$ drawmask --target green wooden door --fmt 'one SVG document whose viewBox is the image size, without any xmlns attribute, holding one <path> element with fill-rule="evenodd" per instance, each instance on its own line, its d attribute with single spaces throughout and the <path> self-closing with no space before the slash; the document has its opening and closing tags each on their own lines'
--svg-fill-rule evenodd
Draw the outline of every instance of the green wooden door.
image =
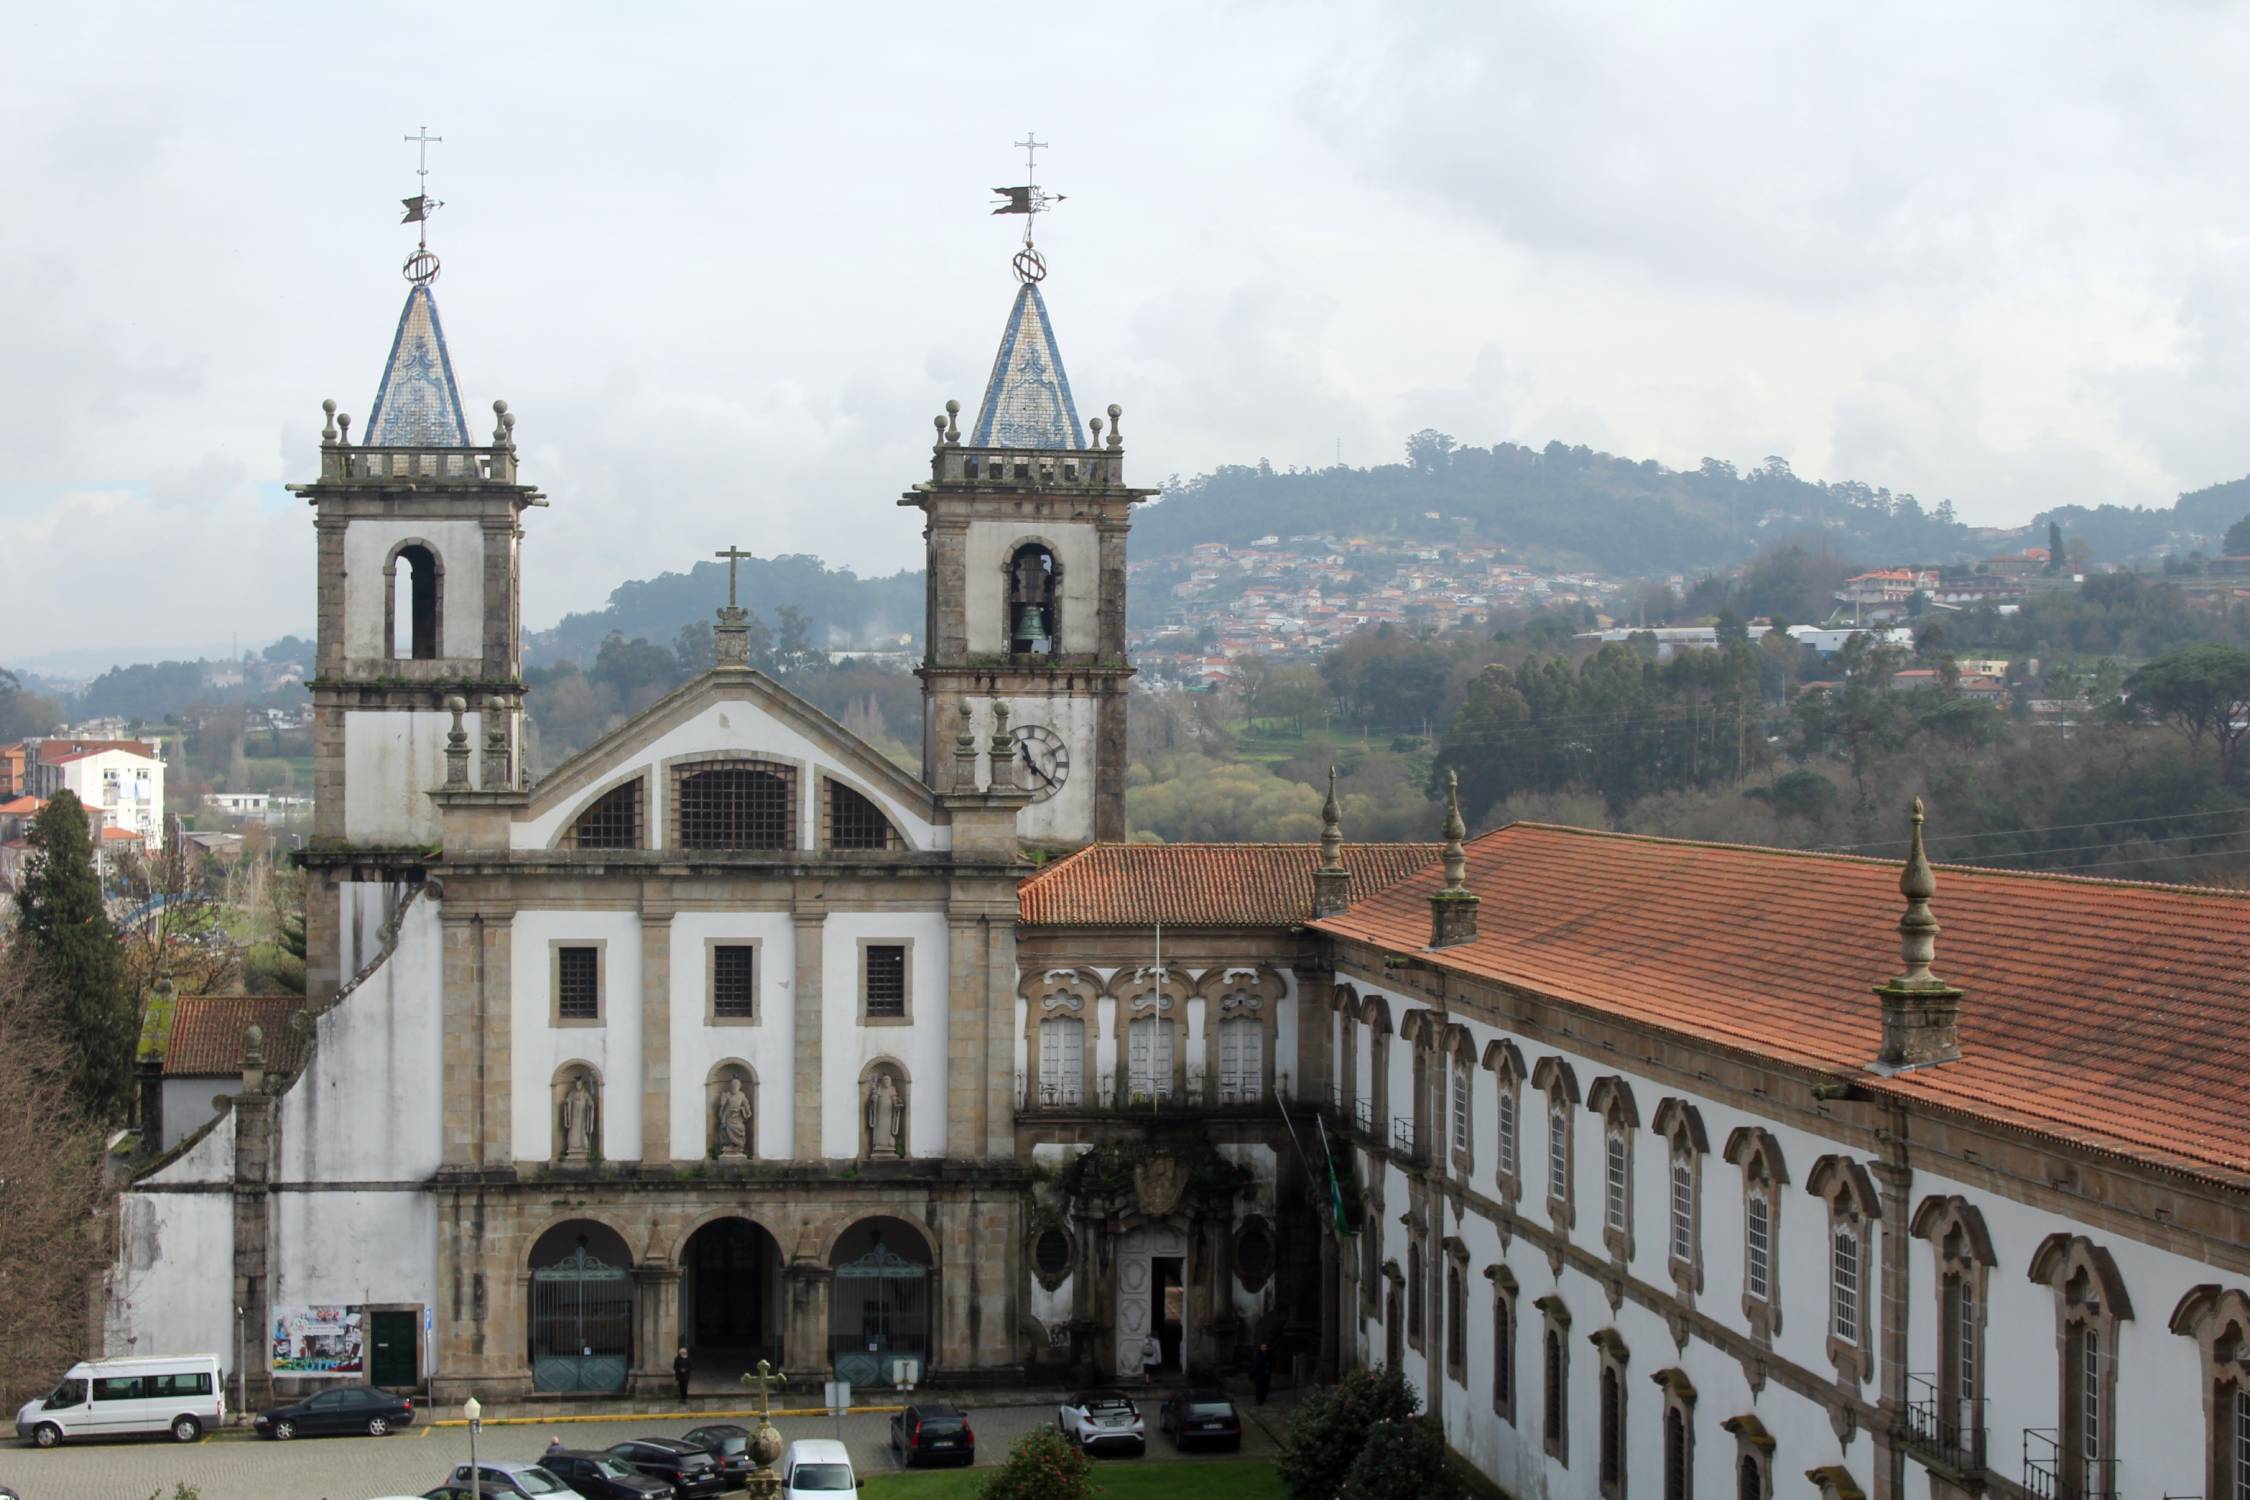
<svg viewBox="0 0 2250 1500">
<path fill-rule="evenodd" d="M 410 1388 L 419 1384 L 416 1338 L 418 1317 L 414 1311 L 379 1311 L 369 1314 L 369 1383 L 377 1387 Z"/>
</svg>

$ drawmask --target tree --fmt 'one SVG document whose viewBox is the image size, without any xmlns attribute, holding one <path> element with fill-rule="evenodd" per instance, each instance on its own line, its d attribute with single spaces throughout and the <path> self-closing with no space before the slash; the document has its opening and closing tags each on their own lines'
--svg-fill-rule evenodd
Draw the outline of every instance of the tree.
<svg viewBox="0 0 2250 1500">
<path fill-rule="evenodd" d="M 2148 663 L 2128 677 L 2126 689 L 2136 712 L 2176 728 L 2198 749 L 2208 735 L 2217 745 L 2221 780 L 2230 776 L 2234 746 L 2250 727 L 2250 650 L 2218 644 L 2200 644 L 2177 649 Z"/>
<path fill-rule="evenodd" d="M 2064 558 L 2064 549 L 2062 529 L 2060 523 L 2050 520 L 2048 527 L 2048 556 L 2045 572 L 2049 574 L 2057 574 L 2061 572 Z"/>
<path fill-rule="evenodd" d="M 0 741 L 50 733 L 62 723 L 63 715 L 60 706 L 51 700 L 24 690 L 19 678 L 4 669 L 0 669 Z"/>
<path fill-rule="evenodd" d="M 2239 556 L 2250 555 L 2250 515 L 2247 515 L 2227 528 L 2222 546 L 2227 556 Z"/>
<path fill-rule="evenodd" d="M 75 1095 L 81 1109 L 96 1120 L 122 1118 L 131 1100 L 133 1063 L 138 1037 L 138 1008 L 126 988 L 120 944 L 108 916 L 94 867 L 86 812 L 74 793 L 60 791 L 35 819 L 28 835 L 31 855 L 16 898 L 23 944 L 36 977 L 59 995 Z"/>
<path fill-rule="evenodd" d="M 1459 446 L 1454 437 L 1434 429 L 1424 428 L 1407 437 L 1405 448 L 1409 466 L 1419 473 L 1435 475 L 1448 467 L 1451 453 Z"/>
<path fill-rule="evenodd" d="M 1463 1493 L 1462 1485 L 1448 1466 L 1444 1438 L 1438 1424 L 1427 1417 L 1379 1422 L 1370 1432 L 1336 1492 L 1339 1500 L 1454 1500 Z"/>
<path fill-rule="evenodd" d="M 978 1493 L 980 1500 L 1090 1500 L 1097 1493 L 1089 1459 L 1053 1426 L 1042 1426 L 1024 1434 L 1011 1447 L 1007 1459 L 985 1479 Z"/>
<path fill-rule="evenodd" d="M 1401 1372 L 1391 1367 L 1350 1370 L 1333 1386 L 1303 1398 L 1291 1414 L 1276 1467 L 1292 1500 L 1335 1500 L 1341 1476 L 1349 1475 L 1374 1429 L 1381 1423 L 1409 1421 L 1420 1413 L 1420 1397 Z"/>
</svg>

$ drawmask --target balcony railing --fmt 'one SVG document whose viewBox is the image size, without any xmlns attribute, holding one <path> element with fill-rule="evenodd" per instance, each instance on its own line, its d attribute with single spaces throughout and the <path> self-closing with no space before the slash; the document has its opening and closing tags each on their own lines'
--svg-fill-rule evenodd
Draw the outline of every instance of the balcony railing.
<svg viewBox="0 0 2250 1500">
<path fill-rule="evenodd" d="M 2092 1459 L 2067 1452 L 2060 1443 L 2056 1429 L 2027 1429 L 2023 1436 L 2023 1488 L 2038 1500 L 2117 1500 L 2117 1459 Z"/>
<path fill-rule="evenodd" d="M 1375 1120 L 1372 1100 L 1365 1098 L 1354 1100 L 1353 1114 L 1355 1127 L 1363 1135 L 1373 1137 L 1375 1133 Z"/>
<path fill-rule="evenodd" d="M 1392 1121 L 1391 1142 L 1395 1151 L 1408 1158 L 1419 1159 L 1420 1154 L 1414 1122 L 1410 1117 L 1394 1117 Z"/>
<path fill-rule="evenodd" d="M 1945 1396 L 1935 1375 L 1908 1375 L 1907 1410 L 1910 1445 L 1919 1452 L 1960 1472 L 1979 1471 L 1985 1467 L 1987 1430 L 1984 1423 L 1981 1399 L 1962 1399 Z"/>
</svg>

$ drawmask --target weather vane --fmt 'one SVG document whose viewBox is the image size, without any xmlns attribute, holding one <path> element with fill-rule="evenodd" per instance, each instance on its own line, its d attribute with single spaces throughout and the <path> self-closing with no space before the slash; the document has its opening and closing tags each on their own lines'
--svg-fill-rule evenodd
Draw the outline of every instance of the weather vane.
<svg viewBox="0 0 2250 1500">
<path fill-rule="evenodd" d="M 429 134 L 426 124 L 419 127 L 417 135 L 401 138 L 418 146 L 418 177 L 421 190 L 416 196 L 402 200 L 405 210 L 401 223 L 417 223 L 422 226 L 417 251 L 409 257 L 402 269 L 407 280 L 416 285 L 424 285 L 436 279 L 440 268 L 439 259 L 427 249 L 427 224 L 430 216 L 444 204 L 427 194 L 427 145 L 442 142 L 443 138 Z"/>
<path fill-rule="evenodd" d="M 1034 133 L 1029 131 L 1023 141 L 1012 143 L 1026 150 L 1026 184 L 1019 186 L 994 188 L 999 195 L 993 215 L 1018 214 L 1027 216 L 1022 247 L 1012 261 L 1019 281 L 1036 282 L 1045 279 L 1046 265 L 1033 243 L 1033 216 L 1048 211 L 1065 200 L 1065 195 L 1051 193 L 1035 185 L 1036 151 L 1045 148 L 1049 143 L 1038 141 Z"/>
</svg>

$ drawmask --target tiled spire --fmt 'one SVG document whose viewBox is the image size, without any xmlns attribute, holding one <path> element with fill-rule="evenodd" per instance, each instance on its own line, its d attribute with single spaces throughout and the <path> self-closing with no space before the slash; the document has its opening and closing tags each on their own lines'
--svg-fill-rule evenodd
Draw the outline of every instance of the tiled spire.
<svg viewBox="0 0 2250 1500">
<path fill-rule="evenodd" d="M 1940 927 L 1929 906 L 1937 886 L 1924 846 L 1924 806 L 1916 797 L 1910 814 L 1911 848 L 1898 885 L 1907 907 L 1898 924 L 1905 972 L 1874 989 L 1882 1004 L 1883 1046 L 1874 1067 L 1885 1074 L 1960 1059 L 1957 1023 L 1961 991 L 1946 984 L 1931 971 Z"/>
<path fill-rule="evenodd" d="M 470 441 L 434 296 L 428 283 L 411 286 L 361 442 L 367 445 L 407 447 L 469 447 Z"/>
<path fill-rule="evenodd" d="M 1342 839 L 1340 811 L 1335 788 L 1336 774 L 1333 764 L 1329 769 L 1328 791 L 1322 807 L 1323 831 L 1321 837 L 1322 862 L 1314 874 L 1314 913 L 1317 918 L 1339 915 L 1350 907 L 1352 896 L 1352 875 L 1341 859 Z"/>
<path fill-rule="evenodd" d="M 1475 940 L 1477 933 L 1477 914 L 1480 898 L 1465 888 L 1467 861 L 1463 843 L 1466 827 L 1458 805 L 1458 772 L 1448 771 L 1448 813 L 1443 827 L 1444 841 L 1443 851 L 1445 886 L 1431 896 L 1432 920 L 1431 948 L 1443 948 Z"/>
<path fill-rule="evenodd" d="M 1086 446 L 1069 384 L 1040 290 L 1036 281 L 1024 281 L 1014 302 L 969 440 L 971 446 L 1028 449 L 1076 449 Z"/>
</svg>

